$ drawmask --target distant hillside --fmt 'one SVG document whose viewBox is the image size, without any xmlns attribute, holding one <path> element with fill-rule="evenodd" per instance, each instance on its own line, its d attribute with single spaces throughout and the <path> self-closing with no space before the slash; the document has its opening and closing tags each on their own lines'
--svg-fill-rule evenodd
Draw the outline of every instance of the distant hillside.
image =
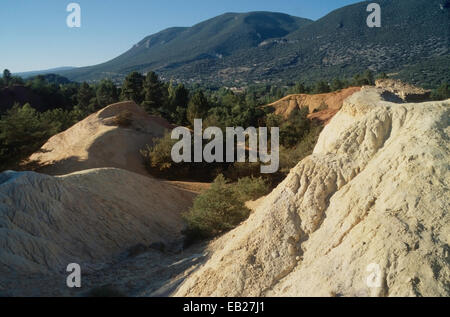
<svg viewBox="0 0 450 317">
<path fill-rule="evenodd" d="M 71 83 L 71 81 L 65 77 L 59 75 L 57 74 L 49 73 L 47 74 L 43 74 L 27 78 L 30 80 L 41 79 L 50 84 L 62 85 Z"/>
<path fill-rule="evenodd" d="M 72 80 L 96 80 L 106 77 L 114 79 L 135 70 L 144 72 L 150 70 L 157 70 L 161 73 L 168 73 L 180 71 L 178 78 L 185 79 L 189 77 L 183 67 L 198 65 L 204 63 L 213 63 L 227 58 L 231 56 L 238 56 L 244 54 L 248 50 L 256 47 L 265 40 L 283 37 L 307 24 L 313 21 L 278 13 L 264 12 L 253 12 L 244 14 L 232 13 L 227 13 L 203 22 L 188 28 L 170 28 L 145 38 L 124 54 L 106 63 L 90 67 L 81 68 L 63 73 Z"/>
<path fill-rule="evenodd" d="M 55 68 L 43 70 L 33 71 L 16 73 L 13 75 L 19 76 L 26 79 L 32 77 L 39 75 L 43 75 L 61 72 L 63 71 L 72 70 L 76 68 L 74 67 L 57 67 L 59 68 Z"/>
<path fill-rule="evenodd" d="M 382 10 L 382 28 L 369 28 L 366 24 L 368 1 L 344 7 L 334 11 L 315 22 L 278 13 L 256 12 L 242 14 L 228 13 L 187 28 L 171 28 L 147 37 L 121 56 L 100 65 L 59 72 L 70 79 L 78 81 L 88 80 L 95 81 L 105 77 L 120 80 L 128 73 L 135 70 L 142 72 L 157 71 L 164 79 L 234 86 L 268 82 L 273 83 L 300 80 L 310 81 L 324 78 L 347 77 L 368 69 L 378 72 L 393 73 L 402 79 L 418 84 L 433 85 L 449 79 L 448 69 L 440 66 L 449 65 L 450 57 L 449 50 L 450 36 L 449 29 L 444 25 L 449 25 L 449 6 L 442 5 L 444 0 L 379 0 Z M 432 68 L 431 72 L 422 73 L 424 67 Z"/>
</svg>

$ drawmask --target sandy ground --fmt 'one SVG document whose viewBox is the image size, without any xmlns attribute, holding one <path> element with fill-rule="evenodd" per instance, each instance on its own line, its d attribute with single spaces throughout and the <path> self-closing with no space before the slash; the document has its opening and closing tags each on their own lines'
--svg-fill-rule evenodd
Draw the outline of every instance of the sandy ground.
<svg viewBox="0 0 450 317">
<path fill-rule="evenodd" d="M 183 250 L 183 238 L 181 232 L 185 226 L 181 214 L 189 209 L 196 194 L 164 182 L 120 169 L 110 168 L 102 168 L 83 171 L 56 177 L 30 172 L 6 172 L 0 174 L 0 295 L 43 295 L 64 291 L 64 287 L 53 290 L 41 281 L 55 280 L 59 284 L 68 263 L 79 263 L 88 275 L 108 267 L 142 251 L 150 251 L 154 244 L 158 250 L 162 245 L 165 252 L 178 253 Z M 33 287 L 28 286 L 35 275 L 37 280 L 32 283 Z"/>
</svg>

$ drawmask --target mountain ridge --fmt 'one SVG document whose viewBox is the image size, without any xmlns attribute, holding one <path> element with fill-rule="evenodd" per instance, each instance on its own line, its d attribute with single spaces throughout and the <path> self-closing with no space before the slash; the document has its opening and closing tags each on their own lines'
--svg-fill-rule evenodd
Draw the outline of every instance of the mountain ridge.
<svg viewBox="0 0 450 317">
<path fill-rule="evenodd" d="M 245 13 L 227 13 L 199 23 L 191 27 L 180 27 L 170 28 L 146 37 L 122 55 L 102 64 L 60 72 L 64 76 L 77 81 L 95 81 L 106 77 L 120 82 L 131 71 L 147 72 L 155 71 L 165 80 L 223 85 L 245 85 L 251 83 L 273 83 L 300 80 L 306 81 L 339 77 L 349 77 L 368 68 L 375 72 L 399 72 L 404 68 L 409 69 L 426 61 L 435 64 L 450 59 L 449 49 L 450 33 L 443 26 L 449 23 L 450 14 L 448 8 L 441 6 L 442 0 L 420 0 L 400 1 L 384 0 L 379 2 L 382 12 L 382 28 L 369 28 L 366 24 L 368 1 L 354 4 L 340 8 L 315 21 L 278 13 L 260 11 Z M 449 75 L 445 70 L 435 71 L 417 80 L 434 84 L 448 79 Z M 400 79 L 414 80 L 413 69 L 399 75 Z"/>
<path fill-rule="evenodd" d="M 226 13 L 199 23 L 191 27 L 171 27 L 146 37 L 123 54 L 109 61 L 95 66 L 79 68 L 75 70 L 63 73 L 75 80 L 85 79 L 92 71 L 96 74 L 100 73 L 100 77 L 93 77 L 99 79 L 108 72 L 103 71 L 106 66 L 113 72 L 124 75 L 128 72 L 135 70 L 145 71 L 156 65 L 161 68 L 171 68 L 176 67 L 177 63 L 185 63 L 207 58 L 220 58 L 235 51 L 257 46 L 261 41 L 271 38 L 283 36 L 303 25 L 313 21 L 291 16 L 286 14 L 273 12 L 256 11 L 245 13 Z M 183 47 L 181 56 L 177 56 L 179 52 L 178 45 Z M 152 50 L 151 54 L 157 57 L 146 55 L 148 49 Z M 204 43 L 206 38 L 208 42 L 199 48 L 198 43 Z M 232 43 L 241 40 L 241 44 L 237 45 Z M 177 38 L 182 33 L 182 38 Z M 179 42 L 173 43 L 174 39 Z"/>
</svg>

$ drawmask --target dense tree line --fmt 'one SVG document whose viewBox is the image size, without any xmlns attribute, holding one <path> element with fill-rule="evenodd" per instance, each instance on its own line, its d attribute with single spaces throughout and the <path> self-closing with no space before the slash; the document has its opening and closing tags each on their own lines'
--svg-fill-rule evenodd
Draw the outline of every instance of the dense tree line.
<svg viewBox="0 0 450 317">
<path fill-rule="evenodd" d="M 110 81 L 105 80 L 93 85 L 86 83 L 81 84 L 70 82 L 66 78 L 56 75 L 48 75 L 36 76 L 27 80 L 12 75 L 9 70 L 5 70 L 0 81 L 0 89 L 10 89 L 14 92 L 16 87 L 23 87 L 28 94 L 39 98 L 31 98 L 39 103 L 34 105 L 32 101 L 21 104 L 17 102 L 11 106 L 5 108 L 0 97 L 0 170 L 11 168 L 18 168 L 21 161 L 39 149 L 51 136 L 65 130 L 90 114 L 112 103 L 119 101 L 120 90 Z M 25 100 L 30 96 L 26 95 Z"/>
<path fill-rule="evenodd" d="M 242 91 L 230 88 L 206 89 L 197 84 L 189 86 L 172 82 L 162 82 L 155 72 L 150 72 L 144 75 L 137 72 L 130 73 L 125 79 L 121 87 L 117 87 L 111 80 L 103 80 L 94 84 L 69 82 L 66 78 L 53 74 L 36 76 L 26 80 L 12 75 L 10 71 L 4 69 L 0 82 L 0 91 L 17 87 L 23 87 L 38 97 L 43 106 L 30 101 L 5 107 L 2 102 L 0 93 L 0 169 L 17 166 L 18 162 L 37 150 L 49 137 L 64 130 L 94 112 L 108 105 L 119 101 L 132 100 L 143 107 L 148 113 L 164 117 L 170 122 L 177 125 L 192 126 L 194 118 L 204 119 L 204 127 L 213 126 L 224 128 L 228 126 L 256 127 L 261 126 L 280 126 L 281 145 L 292 148 L 311 130 L 305 113 L 295 113 L 287 120 L 271 115 L 270 108 L 261 106 L 277 100 L 288 94 L 299 93 L 314 94 L 339 90 L 350 86 L 373 85 L 376 78 L 386 78 L 385 74 L 374 75 L 370 70 L 349 79 L 337 78 L 330 82 L 320 81 L 313 83 L 300 82 L 282 86 L 261 85 L 248 87 Z M 444 83 L 433 91 L 433 99 L 446 99 L 450 97 L 448 83 Z"/>
</svg>

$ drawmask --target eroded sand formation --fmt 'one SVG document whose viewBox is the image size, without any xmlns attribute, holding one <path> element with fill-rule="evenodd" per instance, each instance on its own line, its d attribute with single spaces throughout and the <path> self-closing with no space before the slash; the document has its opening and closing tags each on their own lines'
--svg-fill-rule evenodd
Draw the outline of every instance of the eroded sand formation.
<svg viewBox="0 0 450 317">
<path fill-rule="evenodd" d="M 177 246 L 183 224 L 179 215 L 191 204 L 194 194 L 153 179 L 119 169 L 97 169 L 56 177 L 28 172 L 20 173 L 8 172 L 0 174 L 0 294 L 49 295 L 71 294 L 64 282 L 64 269 L 68 262 L 80 261 L 89 273 L 83 277 L 84 289 L 104 284 L 112 284 L 126 294 L 141 296 L 450 296 L 450 235 L 449 198 L 450 168 L 449 128 L 450 101 L 417 103 L 393 103 L 382 99 L 393 94 L 381 88 L 364 88 L 345 100 L 342 108 L 322 132 L 313 154 L 300 162 L 271 194 L 250 205 L 255 209 L 248 220 L 235 229 L 207 245 L 180 251 Z M 113 264 L 111 260 L 137 244 L 147 245 L 162 241 L 170 250 L 144 250 Z M 381 284 L 377 287 L 368 287 L 367 279 L 374 264 L 379 267 Z"/>
<path fill-rule="evenodd" d="M 274 113 L 282 116 L 287 119 L 295 109 L 308 108 L 310 113 L 309 118 L 312 119 L 316 119 L 326 124 L 330 121 L 335 114 L 340 110 L 343 104 L 344 100 L 361 89 L 360 87 L 351 87 L 334 92 L 321 94 L 295 94 L 287 96 L 267 106 L 272 107 L 275 109 Z"/>
<path fill-rule="evenodd" d="M 168 122 L 161 118 L 149 115 L 140 107 L 133 102 L 121 102 L 107 107 L 91 115 L 67 130 L 50 138 L 40 151 L 30 156 L 30 161 L 41 167 L 37 171 L 52 175 L 61 175 L 87 169 L 110 167 L 120 168 L 144 175 L 148 175 L 142 162 L 142 158 L 139 151 L 148 144 L 152 144 L 154 138 L 162 137 L 171 127 Z M 116 117 L 127 112 L 130 116 L 130 126 L 120 126 L 115 121 Z"/>
<path fill-rule="evenodd" d="M 65 285 L 64 279 L 66 267 L 70 263 L 77 263 L 81 265 L 84 273 L 97 269 L 115 260 L 124 252 L 138 245 L 149 246 L 153 244 L 164 244 L 167 249 L 179 249 L 182 244 L 181 231 L 183 227 L 181 212 L 190 206 L 195 195 L 154 179 L 123 170 L 108 168 L 83 171 L 59 177 L 54 177 L 32 172 L 5 172 L 0 175 L 0 293 L 20 295 L 32 289 L 31 283 L 35 289 L 31 295 L 40 295 L 49 291 L 49 286 L 42 284 L 38 287 L 40 278 L 33 283 L 30 281 L 40 276 L 60 279 L 59 289 L 64 289 Z"/>
<path fill-rule="evenodd" d="M 313 155 L 300 162 L 289 175 L 260 205 L 247 221 L 212 244 L 210 248 L 212 253 L 207 262 L 188 278 L 173 295 L 177 296 L 448 296 L 450 292 L 450 229 L 449 202 L 450 164 L 449 133 L 450 101 L 413 104 L 399 104 L 382 101 L 382 89 L 365 88 L 346 100 L 343 107 L 322 133 Z M 368 287 L 367 280 L 371 263 L 381 267 L 381 287 Z"/>
</svg>

